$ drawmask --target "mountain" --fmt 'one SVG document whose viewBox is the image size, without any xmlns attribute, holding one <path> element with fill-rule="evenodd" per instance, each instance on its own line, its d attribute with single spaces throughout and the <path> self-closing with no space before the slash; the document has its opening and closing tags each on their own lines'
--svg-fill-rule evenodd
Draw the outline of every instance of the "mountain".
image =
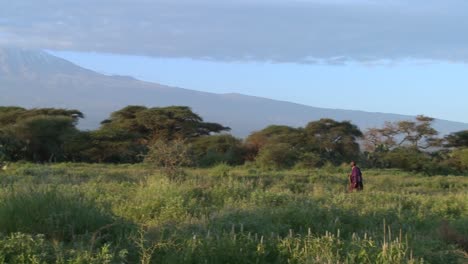
<svg viewBox="0 0 468 264">
<path fill-rule="evenodd" d="M 80 67 L 68 61 L 51 55 L 43 51 L 26 50 L 15 48 L 0 48 L 0 105 L 17 105 L 25 107 L 51 107 L 74 108 L 84 111 L 86 117 L 79 126 L 84 129 L 93 129 L 99 126 L 100 121 L 106 119 L 111 112 L 128 105 L 165 106 L 174 105 L 186 105 L 190 107 L 207 121 L 220 123 L 231 127 L 234 135 L 244 137 L 253 131 L 261 129 L 271 124 L 280 124 L 298 127 L 303 126 L 310 121 L 326 117 L 338 120 L 350 120 L 362 129 L 380 126 L 386 121 L 408 120 L 415 117 L 402 115 L 347 110 L 318 108 L 299 104 L 237 94 L 218 94 L 202 92 L 141 81 L 128 76 L 109 76 L 97 73 Z M 436 120 L 435 127 L 443 134 L 468 129 L 468 124 L 443 120 Z"/>
</svg>

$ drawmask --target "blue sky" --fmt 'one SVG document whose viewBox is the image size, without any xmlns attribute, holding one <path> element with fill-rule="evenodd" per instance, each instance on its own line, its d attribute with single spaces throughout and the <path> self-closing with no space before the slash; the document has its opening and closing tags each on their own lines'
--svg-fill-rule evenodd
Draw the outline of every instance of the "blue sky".
<svg viewBox="0 0 468 264">
<path fill-rule="evenodd" d="M 301 103 L 314 106 L 409 114 L 424 114 L 451 120 L 468 122 L 468 14 L 468 1 L 464 0 L 201 0 L 49 0 L 40 1 L 16 0 L 12 1 L 0 1 L 0 45 L 16 46 L 26 48 L 52 50 L 56 54 L 99 72 L 134 76 L 141 79 L 192 89 L 219 93 L 236 92 Z"/>
<path fill-rule="evenodd" d="M 369 64 L 351 62 L 339 65 L 321 64 L 276 63 L 260 62 L 226 62 L 188 59 L 158 58 L 97 53 L 67 52 L 50 52 L 76 63 L 81 66 L 106 74 L 128 75 L 143 80 L 174 86 L 216 93 L 229 93 L 233 92 L 294 102 L 319 107 L 347 109 L 415 115 L 422 114 L 455 121 L 468 122 L 468 64 L 436 61 L 413 61 L 384 62 Z"/>
</svg>

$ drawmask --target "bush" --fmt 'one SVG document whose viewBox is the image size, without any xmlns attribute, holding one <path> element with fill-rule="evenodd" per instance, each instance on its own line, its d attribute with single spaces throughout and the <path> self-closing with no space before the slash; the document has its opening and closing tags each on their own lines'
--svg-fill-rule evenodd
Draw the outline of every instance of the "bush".
<svg viewBox="0 0 468 264">
<path fill-rule="evenodd" d="M 300 169 L 308 169 L 317 168 L 323 165 L 323 161 L 320 156 L 319 154 L 312 152 L 305 152 L 307 153 L 302 153 L 298 162 L 296 163 L 295 168 Z"/>
<path fill-rule="evenodd" d="M 268 144 L 263 147 L 260 151 L 258 157 L 257 155 L 256 161 L 260 167 L 268 169 L 272 169 L 289 168 L 294 165 L 298 158 L 298 154 L 290 144 L 284 143 L 278 143 L 274 144 Z"/>
<path fill-rule="evenodd" d="M 449 159 L 449 164 L 453 166 L 462 172 L 467 172 L 468 170 L 468 148 L 462 148 L 464 149 L 459 149 L 455 150 L 451 153 L 451 157 Z"/>
<path fill-rule="evenodd" d="M 398 168 L 406 171 L 419 172 L 423 172 L 430 175 L 437 173 L 441 167 L 434 161 L 431 158 L 427 153 L 424 153 L 415 148 L 411 148 L 402 147 L 393 150 L 385 154 L 382 159 L 385 161 L 390 168 Z"/>
<path fill-rule="evenodd" d="M 244 161 L 244 157 L 245 151 L 240 140 L 230 135 L 214 135 L 210 136 L 206 136 L 200 137 L 194 140 L 191 144 L 191 152 L 193 153 L 196 164 L 203 167 L 207 167 L 215 165 L 221 163 L 225 163 L 231 165 L 241 165 Z"/>
<path fill-rule="evenodd" d="M 171 179 L 175 179 L 182 176 L 184 173 L 182 167 L 187 166 L 192 164 L 192 161 L 189 150 L 190 150 L 190 146 L 186 144 L 183 140 L 178 140 L 168 141 L 158 140 L 151 146 L 148 153 L 145 158 L 145 162 L 159 167 L 163 169 L 164 173 Z"/>
<path fill-rule="evenodd" d="M 214 176 L 221 177 L 225 177 L 229 176 L 230 172 L 232 169 L 232 167 L 225 163 L 221 163 L 210 169 L 211 175 Z"/>
</svg>

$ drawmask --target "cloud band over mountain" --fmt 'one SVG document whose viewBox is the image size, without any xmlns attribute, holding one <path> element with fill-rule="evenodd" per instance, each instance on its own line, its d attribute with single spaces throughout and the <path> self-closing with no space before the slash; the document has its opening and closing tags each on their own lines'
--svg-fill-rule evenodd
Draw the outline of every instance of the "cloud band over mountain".
<svg viewBox="0 0 468 264">
<path fill-rule="evenodd" d="M 229 61 L 261 61 L 307 63 L 321 62 L 336 63 L 352 60 L 363 62 L 385 60 L 414 59 L 468 62 L 468 1 L 460 0 L 437 1 L 433 0 L 394 1 L 382 0 L 326 0 L 242 0 L 238 1 L 216 0 L 191 1 L 187 0 L 81 0 L 77 1 L 61 0 L 29 1 L 18 0 L 14 1 L 0 1 L 0 44 L 36 48 L 102 52 L 165 57 L 180 57 Z"/>
</svg>

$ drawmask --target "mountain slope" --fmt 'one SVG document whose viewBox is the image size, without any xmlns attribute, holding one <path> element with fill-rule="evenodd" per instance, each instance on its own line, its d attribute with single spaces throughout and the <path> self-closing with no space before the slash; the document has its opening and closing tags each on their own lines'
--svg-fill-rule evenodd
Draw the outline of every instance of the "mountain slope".
<svg viewBox="0 0 468 264">
<path fill-rule="evenodd" d="M 411 119 L 414 117 L 394 114 L 372 113 L 360 111 L 318 108 L 286 102 L 236 94 L 217 94 L 202 92 L 150 83 L 123 76 L 106 76 L 80 67 L 70 62 L 41 51 L 34 51 L 11 48 L 0 48 L 0 105 L 18 105 L 26 107 L 55 107 L 76 108 L 82 110 L 87 118 L 81 122 L 81 127 L 85 129 L 92 129 L 98 127 L 100 121 L 106 119 L 111 112 L 130 104 L 152 106 L 186 105 L 191 107 L 207 121 L 218 122 L 231 127 L 235 135 L 243 137 L 270 124 L 281 124 L 293 126 L 304 126 L 307 122 L 326 117 L 338 120 L 350 120 L 363 129 L 376 126 L 380 126 L 386 121 Z M 435 126 L 442 134 L 468 129 L 468 124 L 441 120 L 437 120 Z"/>
</svg>

